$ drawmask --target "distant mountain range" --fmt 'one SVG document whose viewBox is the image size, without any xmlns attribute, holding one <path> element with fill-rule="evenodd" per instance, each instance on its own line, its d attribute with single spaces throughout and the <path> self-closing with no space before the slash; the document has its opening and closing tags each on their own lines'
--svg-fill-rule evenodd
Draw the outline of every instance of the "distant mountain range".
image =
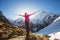
<svg viewBox="0 0 60 40">
<path fill-rule="evenodd" d="M 35 24 L 38 23 L 38 22 L 41 23 L 43 21 L 43 18 L 46 22 L 51 15 L 52 20 L 54 16 L 58 17 L 59 16 L 53 13 L 47 12 L 46 11 L 41 11 L 35 15 L 35 17 L 33 19 L 30 19 L 31 22 Z M 14 22 L 12 22 L 14 20 L 8 19 L 10 22 L 16 25 L 19 25 L 18 22 L 21 22 L 24 21 L 22 18 L 19 18 L 15 20 Z M 46 17 L 46 18 L 45 17 Z M 44 18 L 45 18 L 45 19 Z M 16 24 L 15 23 L 16 23 Z"/>
<path fill-rule="evenodd" d="M 59 17 L 59 16 L 53 13 L 44 11 L 39 11 L 41 12 L 37 13 L 33 19 L 30 19 L 30 24 L 29 24 L 31 28 L 30 27 L 31 31 L 36 32 L 34 31 L 38 31 L 46 27 L 50 24 L 58 17 Z M 14 21 L 12 20 L 8 20 L 13 24 L 19 26 L 23 26 L 24 28 L 25 24 L 25 23 L 23 19 L 22 18 L 18 18 L 18 19 Z"/>
</svg>

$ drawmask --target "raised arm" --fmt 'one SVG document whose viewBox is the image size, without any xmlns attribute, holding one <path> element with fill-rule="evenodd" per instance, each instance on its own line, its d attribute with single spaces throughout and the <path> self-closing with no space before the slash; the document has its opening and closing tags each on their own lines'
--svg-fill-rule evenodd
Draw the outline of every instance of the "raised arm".
<svg viewBox="0 0 60 40">
<path fill-rule="evenodd" d="M 34 13 L 33 13 L 28 16 L 30 16 L 36 14 Z"/>
<path fill-rule="evenodd" d="M 34 14 L 35 14 L 41 10 L 37 10 L 39 11 L 33 12 L 33 13 L 28 16 L 30 16 Z"/>
<path fill-rule="evenodd" d="M 23 17 L 25 16 L 23 15 L 18 15 Z"/>
</svg>

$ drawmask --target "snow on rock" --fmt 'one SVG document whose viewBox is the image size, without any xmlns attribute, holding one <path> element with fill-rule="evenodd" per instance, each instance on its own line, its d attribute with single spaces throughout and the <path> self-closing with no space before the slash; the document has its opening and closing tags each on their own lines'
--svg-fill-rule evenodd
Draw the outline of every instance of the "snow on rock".
<svg viewBox="0 0 60 40">
<path fill-rule="evenodd" d="M 54 21 L 54 22 L 58 20 L 60 20 L 60 16 L 55 20 Z"/>
<path fill-rule="evenodd" d="M 52 37 L 49 38 L 49 40 L 59 39 L 60 40 L 60 32 L 55 32 L 51 34 L 48 35 Z"/>
</svg>

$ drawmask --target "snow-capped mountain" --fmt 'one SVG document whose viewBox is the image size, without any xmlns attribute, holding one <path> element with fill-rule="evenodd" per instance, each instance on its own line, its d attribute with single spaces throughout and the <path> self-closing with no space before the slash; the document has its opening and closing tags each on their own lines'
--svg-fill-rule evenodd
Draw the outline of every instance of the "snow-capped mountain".
<svg viewBox="0 0 60 40">
<path fill-rule="evenodd" d="M 21 18 L 19 18 L 15 20 L 14 23 L 16 25 L 20 26 L 24 25 L 24 20 Z"/>
<path fill-rule="evenodd" d="M 53 23 L 44 28 L 38 32 L 36 33 L 48 34 L 55 32 L 60 31 L 60 16 L 56 19 L 55 19 Z"/>
<path fill-rule="evenodd" d="M 49 21 L 50 19 L 55 20 L 58 16 L 58 15 L 51 12 L 43 11 L 39 11 L 41 12 L 36 13 L 35 17 L 32 19 L 31 20 L 34 24 L 38 22 L 41 23 L 42 23 L 43 19 L 45 21 L 48 21 L 49 16 L 50 17 Z M 54 17 L 55 17 L 55 18 L 54 19 Z"/>
<path fill-rule="evenodd" d="M 44 11 L 39 11 L 41 12 L 37 12 L 32 20 L 31 18 L 30 21 L 35 24 L 38 23 L 36 22 L 42 23 L 43 19 L 45 21 L 47 21 L 50 16 L 51 18 L 51 19 L 55 19 L 59 16 L 55 14 L 50 12 Z M 14 24 L 19 22 L 23 20 L 22 18 L 19 18 L 15 20 L 14 23 Z M 11 23 L 13 22 L 11 21 L 10 21 Z M 55 17 L 56 18 L 54 18 L 54 17 Z"/>
<path fill-rule="evenodd" d="M 22 26 L 24 21 L 22 18 L 19 18 L 15 20 L 13 20 L 9 18 L 7 19 L 13 24 L 18 26 Z"/>
<path fill-rule="evenodd" d="M 12 25 L 14 22 L 15 21 L 9 18 L 8 19 Z"/>
</svg>

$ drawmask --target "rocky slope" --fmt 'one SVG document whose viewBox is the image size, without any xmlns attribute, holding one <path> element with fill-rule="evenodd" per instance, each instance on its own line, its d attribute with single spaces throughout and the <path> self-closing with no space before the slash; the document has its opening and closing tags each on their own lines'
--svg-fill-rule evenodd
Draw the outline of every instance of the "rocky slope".
<svg viewBox="0 0 60 40">
<path fill-rule="evenodd" d="M 3 38 L 1 39 L 6 38 L 12 38 L 13 37 L 26 35 L 26 33 L 25 29 L 21 28 L 17 27 L 19 26 L 15 26 L 5 23 L 1 22 L 3 23 L 0 22 L 0 38 Z M 24 33 L 23 34 L 23 32 L 24 32 Z"/>
</svg>

